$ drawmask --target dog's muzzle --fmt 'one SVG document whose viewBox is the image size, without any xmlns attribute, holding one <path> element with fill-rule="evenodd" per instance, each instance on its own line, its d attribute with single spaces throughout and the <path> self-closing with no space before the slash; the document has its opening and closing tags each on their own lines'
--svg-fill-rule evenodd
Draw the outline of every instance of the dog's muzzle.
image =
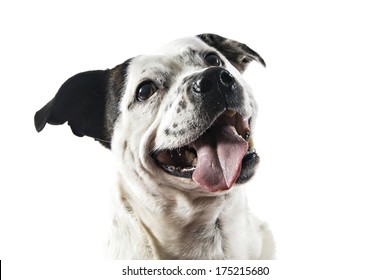
<svg viewBox="0 0 390 280">
<path fill-rule="evenodd" d="M 210 121 L 204 124 L 203 133 L 193 138 L 196 140 L 175 149 L 152 152 L 152 156 L 160 167 L 168 173 L 175 176 L 190 178 L 207 191 L 216 192 L 230 189 L 235 182 L 244 182 L 251 178 L 259 159 L 253 147 L 253 143 L 250 136 L 250 119 L 244 119 L 238 111 L 241 105 L 242 93 L 242 88 L 233 76 L 225 69 L 221 67 L 211 67 L 196 76 L 191 85 L 190 93 L 196 104 L 204 104 L 201 111 Z"/>
</svg>

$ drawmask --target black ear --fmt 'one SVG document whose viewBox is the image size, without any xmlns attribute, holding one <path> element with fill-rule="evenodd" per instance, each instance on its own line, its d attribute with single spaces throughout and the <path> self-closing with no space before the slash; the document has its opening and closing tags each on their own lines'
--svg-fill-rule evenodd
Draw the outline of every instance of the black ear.
<svg viewBox="0 0 390 280">
<path fill-rule="evenodd" d="M 196 36 L 209 45 L 215 48 L 219 51 L 242 73 L 243 73 L 250 62 L 254 60 L 266 66 L 265 62 L 261 56 L 246 45 L 242 43 L 213 34 L 205 33 Z"/>
<path fill-rule="evenodd" d="M 68 79 L 60 88 L 55 97 L 36 113 L 34 118 L 36 130 L 39 132 L 45 127 L 46 123 L 54 125 L 59 125 L 67 122 L 71 128 L 73 133 L 78 136 L 87 136 L 92 137 L 99 141 L 106 147 L 110 148 L 110 137 L 105 128 L 105 118 L 106 102 L 108 75 L 108 71 L 97 70 L 80 73 Z"/>
</svg>

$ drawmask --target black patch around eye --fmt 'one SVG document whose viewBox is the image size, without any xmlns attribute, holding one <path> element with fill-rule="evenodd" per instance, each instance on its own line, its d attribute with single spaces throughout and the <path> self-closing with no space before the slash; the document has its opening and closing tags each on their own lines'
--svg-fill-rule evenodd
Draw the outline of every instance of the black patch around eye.
<svg viewBox="0 0 390 280">
<path fill-rule="evenodd" d="M 138 87 L 136 91 L 137 100 L 140 101 L 145 101 L 151 97 L 158 89 L 156 85 L 151 81 L 143 81 Z"/>
</svg>

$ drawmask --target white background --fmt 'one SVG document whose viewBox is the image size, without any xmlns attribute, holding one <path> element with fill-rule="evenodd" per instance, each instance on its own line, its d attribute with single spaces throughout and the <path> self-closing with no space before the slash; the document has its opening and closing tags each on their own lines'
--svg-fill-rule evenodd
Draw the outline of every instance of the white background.
<svg viewBox="0 0 390 280">
<path fill-rule="evenodd" d="M 253 63 L 245 76 L 257 94 L 260 110 L 254 141 L 262 160 L 256 176 L 246 187 L 253 212 L 268 222 L 274 233 L 278 250 L 278 258 L 288 264 L 297 263 L 301 275 L 296 271 L 290 275 L 290 279 L 302 279 L 303 274 L 318 273 L 317 279 L 327 276 L 335 277 L 385 279 L 388 273 L 382 264 L 390 260 L 389 192 L 390 184 L 390 79 L 390 31 L 389 8 L 381 1 L 145 1 L 2 1 L 0 5 L 0 90 L 1 154 L 0 201 L 0 257 L 4 270 L 14 261 L 25 263 L 31 269 L 38 260 L 47 268 L 54 263 L 66 264 L 69 260 L 101 260 L 107 225 L 109 221 L 110 190 L 115 186 L 115 167 L 109 152 L 92 139 L 75 137 L 67 126 L 48 126 L 38 135 L 33 124 L 34 113 L 49 101 L 67 78 L 81 71 L 110 68 L 133 56 L 150 52 L 173 39 L 210 31 L 243 42 L 260 53 L 267 63 L 267 69 Z M 28 271 L 17 272 L 32 279 L 51 278 L 44 270 Z"/>
</svg>

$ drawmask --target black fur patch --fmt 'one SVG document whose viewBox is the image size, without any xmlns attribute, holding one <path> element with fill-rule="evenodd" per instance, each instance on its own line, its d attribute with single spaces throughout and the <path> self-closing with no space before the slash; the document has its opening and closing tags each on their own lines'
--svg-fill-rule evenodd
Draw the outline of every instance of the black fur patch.
<svg viewBox="0 0 390 280">
<path fill-rule="evenodd" d="M 80 73 L 68 79 L 60 88 L 54 98 L 41 109 L 37 111 L 34 118 L 36 130 L 39 132 L 45 127 L 46 123 L 54 125 L 59 125 L 67 122 L 71 128 L 73 133 L 78 136 L 89 136 L 101 141 L 103 145 L 109 141 L 108 136 L 104 128 L 105 121 L 106 85 L 108 75 L 108 70 L 98 70 Z"/>
<path fill-rule="evenodd" d="M 210 34 L 206 33 L 197 35 L 197 37 L 212 47 L 216 48 L 219 51 L 237 68 L 241 73 L 244 72 L 249 63 L 254 60 L 266 66 L 265 62 L 261 56 L 256 52 L 250 48 L 246 45 L 237 41 L 225 38 L 215 34 Z"/>
<path fill-rule="evenodd" d="M 59 125 L 67 122 L 76 136 L 88 136 L 93 138 L 98 141 L 107 148 L 111 148 L 111 140 L 114 124 L 119 114 L 119 104 L 123 94 L 127 70 L 130 60 L 128 60 L 122 64 L 117 66 L 111 70 L 101 70 L 82 72 L 68 79 L 60 88 L 54 98 L 35 114 L 34 118 L 36 130 L 39 132 L 45 127 L 46 123 L 54 125 Z"/>
</svg>

